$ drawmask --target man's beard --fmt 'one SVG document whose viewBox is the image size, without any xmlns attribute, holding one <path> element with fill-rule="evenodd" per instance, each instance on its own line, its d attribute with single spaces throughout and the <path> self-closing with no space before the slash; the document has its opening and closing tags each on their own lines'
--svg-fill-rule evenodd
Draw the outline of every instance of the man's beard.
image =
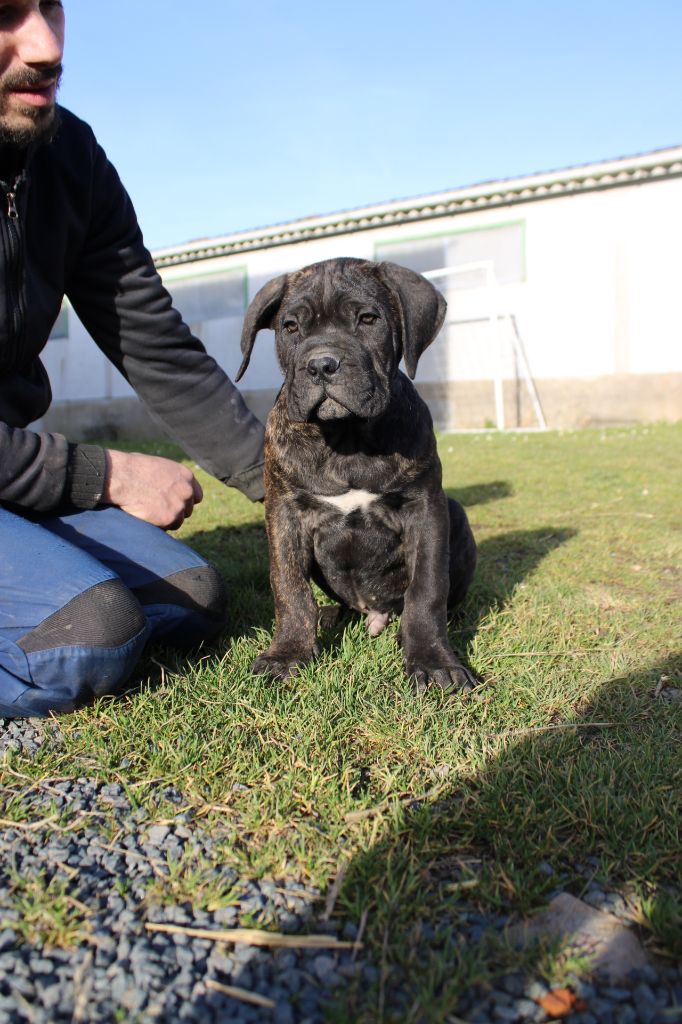
<svg viewBox="0 0 682 1024">
<path fill-rule="evenodd" d="M 46 107 L 34 107 L 27 104 L 17 109 L 22 116 L 18 119 L 8 108 L 6 99 L 9 92 L 36 89 L 47 80 L 56 79 L 57 88 L 62 75 L 62 64 L 41 72 L 28 68 L 22 71 L 0 78 L 0 145 L 23 150 L 32 145 L 48 142 L 53 138 L 59 125 L 59 117 L 56 103 Z"/>
</svg>

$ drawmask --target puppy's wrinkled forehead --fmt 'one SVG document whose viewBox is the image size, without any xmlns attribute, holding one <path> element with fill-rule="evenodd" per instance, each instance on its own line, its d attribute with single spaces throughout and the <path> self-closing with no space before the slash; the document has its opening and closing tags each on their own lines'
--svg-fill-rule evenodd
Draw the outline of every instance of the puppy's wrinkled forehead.
<svg viewBox="0 0 682 1024">
<path fill-rule="evenodd" d="M 356 262 L 335 260 L 307 267 L 291 275 L 281 307 L 281 314 L 288 312 L 308 315 L 321 320 L 333 319 L 342 313 L 346 307 L 369 304 L 385 305 L 391 300 L 388 291 L 375 273 L 371 264 L 364 264 L 361 270 Z"/>
</svg>

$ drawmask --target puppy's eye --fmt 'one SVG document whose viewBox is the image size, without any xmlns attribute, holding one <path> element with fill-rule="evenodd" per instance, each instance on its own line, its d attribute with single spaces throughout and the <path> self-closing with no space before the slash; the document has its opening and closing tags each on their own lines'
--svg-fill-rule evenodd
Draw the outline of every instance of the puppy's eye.
<svg viewBox="0 0 682 1024">
<path fill-rule="evenodd" d="M 294 320 L 290 319 L 284 321 L 283 326 L 288 333 L 293 334 L 298 331 L 298 323 Z"/>
<path fill-rule="evenodd" d="M 367 324 L 372 324 L 379 319 L 378 314 L 366 312 L 361 314 L 359 318 L 360 322 Z"/>
</svg>

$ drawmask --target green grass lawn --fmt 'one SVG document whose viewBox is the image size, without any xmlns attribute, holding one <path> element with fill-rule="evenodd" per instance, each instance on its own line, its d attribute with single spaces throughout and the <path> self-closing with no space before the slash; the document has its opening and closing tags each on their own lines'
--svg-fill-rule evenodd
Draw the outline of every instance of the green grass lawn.
<svg viewBox="0 0 682 1024">
<path fill-rule="evenodd" d="M 395 625 L 373 640 L 358 620 L 323 635 L 320 661 L 283 685 L 249 675 L 249 664 L 270 639 L 273 621 L 262 508 L 200 474 L 206 498 L 179 535 L 223 570 L 231 593 L 230 625 L 220 645 L 183 661 L 164 651 L 151 652 L 138 690 L 59 720 L 63 744 L 30 760 L 15 754 L 0 771 L 9 815 L 22 817 L 21 794 L 38 778 L 87 776 L 122 782 L 142 805 L 159 778 L 173 782 L 220 842 L 215 864 L 181 863 L 149 893 L 149 900 L 220 902 L 219 866 L 233 863 L 244 873 L 311 880 L 326 894 L 336 881 L 334 914 L 364 927 L 365 952 L 381 967 L 375 991 L 344 989 L 338 1020 L 379 1021 L 385 990 L 397 976 L 412 989 L 418 1012 L 442 1021 L 469 980 L 509 965 L 517 954 L 489 942 L 463 951 L 452 941 L 463 905 L 497 913 L 527 913 L 541 906 L 563 872 L 565 888 L 579 895 L 586 884 L 573 865 L 596 856 L 595 877 L 629 897 L 652 946 L 667 956 L 681 956 L 682 706 L 669 691 L 682 687 L 681 623 L 682 583 L 682 425 L 538 434 L 447 435 L 439 439 L 446 490 L 466 505 L 479 546 L 479 570 L 462 612 L 451 628 L 451 641 L 483 681 L 474 695 L 414 694 L 402 673 Z M 168 445 L 146 448 L 174 454 Z"/>
</svg>

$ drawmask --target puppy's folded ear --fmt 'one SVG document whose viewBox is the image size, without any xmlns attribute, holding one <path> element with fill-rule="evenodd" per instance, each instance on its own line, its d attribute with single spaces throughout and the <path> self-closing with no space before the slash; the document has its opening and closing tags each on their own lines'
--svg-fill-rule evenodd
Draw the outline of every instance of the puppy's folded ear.
<svg viewBox="0 0 682 1024">
<path fill-rule="evenodd" d="M 243 360 L 234 381 L 239 381 L 247 369 L 257 333 L 262 329 L 274 329 L 274 319 L 279 309 L 289 276 L 284 274 L 266 283 L 257 293 L 248 307 L 242 329 L 240 346 L 243 356 Z"/>
<path fill-rule="evenodd" d="M 419 358 L 425 349 L 432 343 L 442 326 L 445 316 L 447 304 L 443 296 L 425 277 L 400 265 L 388 262 L 381 262 L 378 266 L 381 279 L 396 299 L 400 317 L 402 352 L 407 372 L 410 378 L 414 379 Z"/>
</svg>

